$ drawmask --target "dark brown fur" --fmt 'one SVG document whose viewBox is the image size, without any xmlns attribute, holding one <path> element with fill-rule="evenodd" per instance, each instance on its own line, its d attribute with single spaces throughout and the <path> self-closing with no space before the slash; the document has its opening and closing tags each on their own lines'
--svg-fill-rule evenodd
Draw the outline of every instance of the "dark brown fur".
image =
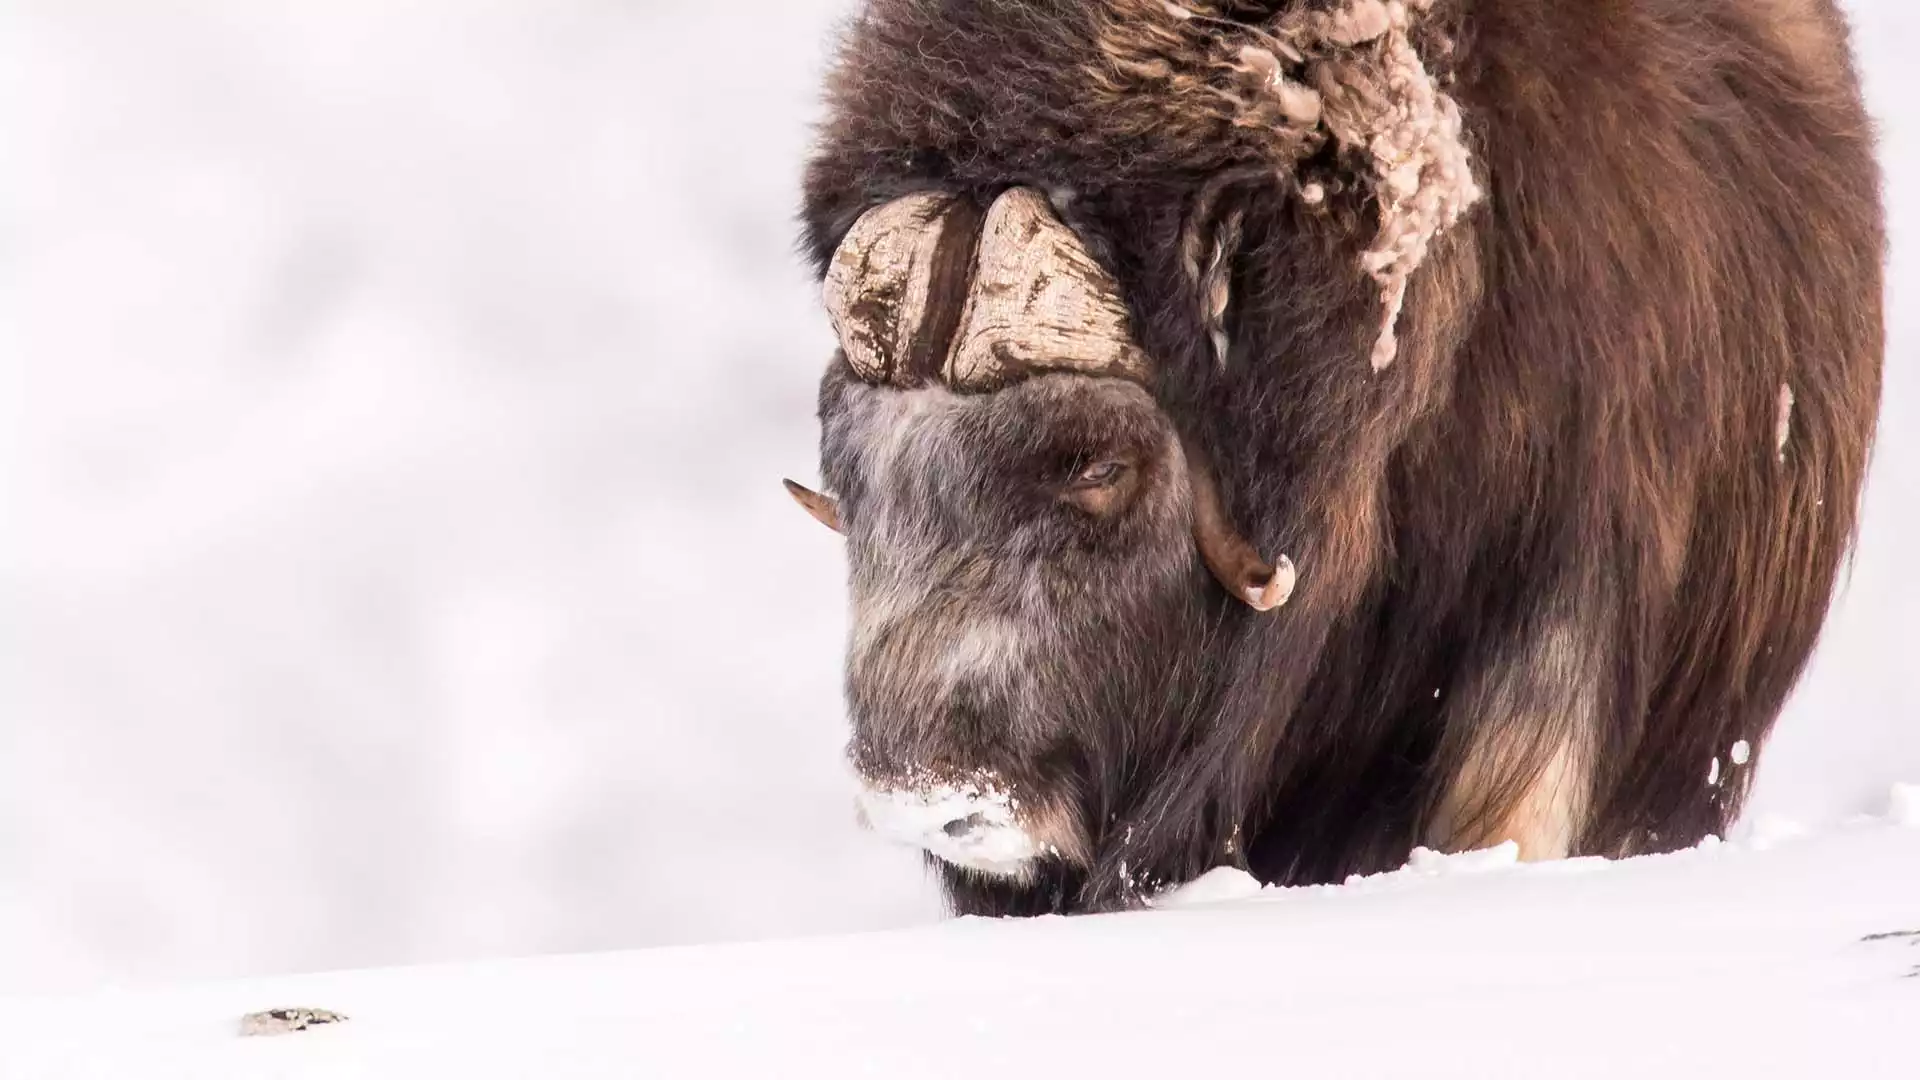
<svg viewBox="0 0 1920 1080">
<path fill-rule="evenodd" d="M 1017 885 L 948 874 L 959 911 L 1024 913 L 1109 907 L 1233 857 L 1273 883 L 1323 882 L 1393 866 L 1435 836 L 1493 836 L 1585 708 L 1596 740 L 1577 770 L 1590 791 L 1573 852 L 1617 855 L 1682 848 L 1727 828 L 1753 776 L 1727 759 L 1737 739 L 1759 750 L 1815 643 L 1850 539 L 1879 397 L 1883 228 L 1870 128 L 1832 0 L 1438 0 L 1418 43 L 1464 114 L 1484 199 L 1414 275 L 1394 364 L 1376 375 L 1366 360 L 1379 324 L 1379 291 L 1358 266 L 1375 228 L 1367 186 L 1337 149 L 1235 122 L 1199 84 L 1210 58 L 1170 44 L 1159 0 L 873 0 L 851 26 L 829 88 L 830 116 L 805 179 L 808 250 L 820 266 L 862 210 L 916 189 L 986 194 L 1016 183 L 1072 193 L 1067 220 L 1115 275 L 1160 374 L 1154 397 L 1216 469 L 1230 513 L 1262 552 L 1292 554 L 1301 580 L 1290 604 L 1264 616 L 1234 607 L 1186 662 L 1209 670 L 1208 717 L 1150 762 L 1103 761 L 1115 820 L 1095 825 L 1090 866 Z M 1216 359 L 1208 290 L 1186 263 L 1222 235 L 1230 245 L 1229 363 Z M 1294 4 L 1219 3 L 1221 15 L 1257 23 Z M 1776 409 L 1783 382 L 1796 396 L 1783 458 L 1775 450 Z M 1126 50 L 1168 53 L 1164 72 L 1116 65 Z M 1318 206 L 1298 194 L 1308 179 L 1326 187 Z"/>
</svg>

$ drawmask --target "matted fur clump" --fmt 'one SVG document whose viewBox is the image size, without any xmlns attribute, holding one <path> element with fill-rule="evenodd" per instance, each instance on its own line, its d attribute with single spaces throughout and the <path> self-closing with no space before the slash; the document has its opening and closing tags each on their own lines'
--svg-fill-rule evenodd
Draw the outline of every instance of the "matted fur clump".
<svg viewBox="0 0 1920 1080">
<path fill-rule="evenodd" d="M 1432 242 L 1481 198 L 1458 107 L 1423 54 L 1443 60 L 1454 48 L 1451 37 L 1430 14 L 1434 0 L 1344 0 L 1330 8 L 1247 3 L 1240 0 L 1122 0 L 1085 4 L 989 2 L 943 9 L 939 38 L 924 37 L 932 4 L 875 5 L 849 35 L 849 58 L 828 85 L 834 101 L 889 94 L 898 104 L 894 120 L 924 126 L 925 166 L 968 180 L 976 161 L 1031 162 L 1040 175 L 1078 159 L 1078 177 L 1058 185 L 1070 198 L 1089 174 L 1118 183 L 1201 169 L 1223 183 L 1264 181 L 1314 207 L 1343 192 L 1369 201 L 1375 220 L 1357 265 L 1378 284 L 1382 319 L 1369 356 L 1377 371 L 1397 354 L 1395 328 L 1411 278 L 1427 258 Z M 1235 211 L 1214 222 L 1203 205 L 1183 242 L 1187 269 L 1200 288 L 1220 359 L 1224 362 L 1225 264 L 1241 227 Z M 997 55 L 1006 63 L 990 84 L 971 79 L 963 66 L 975 55 Z M 999 131 L 962 121 L 974 114 L 1028 118 Z M 833 159 L 825 158 L 812 169 L 813 185 L 833 186 Z M 859 121 L 837 133 L 858 156 Z"/>
<path fill-rule="evenodd" d="M 1452 226 L 1482 195 L 1472 171 L 1458 107 L 1429 70 L 1411 36 L 1415 19 L 1429 11 L 1433 0 L 1350 0 L 1330 10 L 1291 9 L 1264 21 L 1237 21 L 1233 0 L 1135 0 L 1100 11 L 1098 45 L 1112 70 L 1093 80 L 1100 107 L 1121 116 L 1138 110 L 1143 135 L 1164 124 L 1213 123 L 1221 140 L 1244 145 L 1273 164 L 1309 204 L 1325 199 L 1324 185 L 1297 177 L 1296 166 L 1332 141 L 1347 160 L 1362 164 L 1377 206 L 1378 232 L 1361 263 L 1381 288 L 1382 325 L 1370 357 L 1375 371 L 1388 365 L 1397 351 L 1394 329 L 1412 275 L 1421 265 L 1436 234 Z M 1209 315 L 1224 303 L 1224 287 L 1212 284 Z M 1452 48 L 1443 34 L 1429 40 L 1438 51 Z"/>
</svg>

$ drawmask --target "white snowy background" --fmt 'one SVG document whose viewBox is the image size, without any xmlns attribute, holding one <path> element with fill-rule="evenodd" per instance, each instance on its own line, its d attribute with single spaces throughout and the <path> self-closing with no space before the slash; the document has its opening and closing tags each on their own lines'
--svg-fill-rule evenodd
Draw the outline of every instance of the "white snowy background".
<svg viewBox="0 0 1920 1080">
<path fill-rule="evenodd" d="M 856 832 L 840 760 L 841 563 L 835 540 L 788 504 L 778 477 L 813 473 L 812 392 L 831 340 L 793 246 L 797 174 L 831 30 L 845 0 L 696 4 L 578 0 L 423 4 L 15 0 L 0 11 L 0 992 L 646 946 L 910 925 L 939 917 L 917 857 Z M 1920 779 L 1920 584 L 1905 558 L 1920 542 L 1920 78 L 1920 4 L 1855 0 L 1856 41 L 1882 131 L 1893 236 L 1885 410 L 1857 562 L 1815 665 L 1764 759 L 1755 811 L 1816 824 L 1879 808 L 1892 781 Z"/>
</svg>

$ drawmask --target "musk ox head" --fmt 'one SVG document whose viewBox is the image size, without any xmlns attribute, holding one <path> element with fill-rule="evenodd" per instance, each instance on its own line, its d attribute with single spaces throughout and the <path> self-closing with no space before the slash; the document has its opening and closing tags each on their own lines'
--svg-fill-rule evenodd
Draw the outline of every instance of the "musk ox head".
<svg viewBox="0 0 1920 1080">
<path fill-rule="evenodd" d="M 863 819 L 878 832 L 921 846 L 952 866 L 1002 879 L 1027 880 L 1043 861 L 1085 865 L 1125 770 L 1179 739 L 1204 704 L 1205 680 L 1194 656 L 1226 603 L 1242 602 L 1264 612 L 1285 603 L 1295 579 L 1289 560 L 1264 561 L 1229 525 L 1209 471 L 1154 399 L 1152 360 L 1135 345 L 1115 283 L 1036 190 L 1014 187 L 984 201 L 937 192 L 910 195 L 867 211 L 845 236 L 826 274 L 826 302 L 842 347 L 821 384 L 822 474 L 832 497 L 787 482 L 798 503 L 847 538 L 853 615 L 846 676 Z"/>
</svg>

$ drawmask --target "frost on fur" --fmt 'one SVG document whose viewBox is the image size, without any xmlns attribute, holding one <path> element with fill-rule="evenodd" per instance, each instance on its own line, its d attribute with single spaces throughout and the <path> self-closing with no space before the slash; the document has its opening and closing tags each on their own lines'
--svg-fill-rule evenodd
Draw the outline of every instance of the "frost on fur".
<svg viewBox="0 0 1920 1080">
<path fill-rule="evenodd" d="M 1411 276 L 1424 260 L 1434 237 L 1451 226 L 1483 195 L 1473 176 L 1456 103 L 1441 91 L 1407 36 L 1413 9 L 1426 10 L 1431 0 L 1381 4 L 1376 0 L 1361 0 L 1348 11 L 1385 7 L 1389 24 L 1375 45 L 1380 52 L 1379 66 L 1354 65 L 1357 78 L 1375 78 L 1367 93 L 1340 94 L 1327 87 L 1328 122 L 1342 143 L 1365 145 L 1372 157 L 1379 205 L 1380 231 L 1362 263 L 1382 289 L 1383 321 L 1371 358 L 1376 371 L 1390 364 L 1397 352 L 1395 327 Z M 1356 89 L 1358 81 L 1339 88 Z"/>
<path fill-rule="evenodd" d="M 1791 431 L 1791 423 L 1795 400 L 1793 392 L 1789 384 L 1782 382 L 1777 398 L 1774 437 L 1776 460 L 1784 462 L 1786 455 L 1786 450 Z"/>
<path fill-rule="evenodd" d="M 1332 140 L 1343 151 L 1364 160 L 1377 205 L 1378 232 L 1361 265 L 1380 288 L 1383 321 L 1370 358 L 1375 371 L 1388 366 L 1398 353 L 1396 326 L 1411 276 L 1425 260 L 1434 237 L 1454 224 L 1484 194 L 1473 176 L 1458 108 L 1428 69 L 1410 35 L 1415 18 L 1428 12 L 1432 0 L 1353 0 L 1331 11 L 1289 11 L 1260 26 L 1232 20 L 1227 0 L 1154 1 L 1119 5 L 1102 28 L 1100 46 L 1108 67 L 1095 84 L 1121 106 L 1139 110 L 1141 102 L 1178 100 L 1181 112 L 1169 118 L 1186 127 L 1211 122 L 1228 140 L 1272 164 L 1277 175 L 1297 181 L 1297 166 Z M 1317 181 L 1298 185 L 1303 201 L 1318 206 L 1327 192 Z M 1217 289 L 1205 289 L 1210 308 L 1218 302 Z M 1188 258 L 1197 276 L 1200 259 Z"/>
</svg>

